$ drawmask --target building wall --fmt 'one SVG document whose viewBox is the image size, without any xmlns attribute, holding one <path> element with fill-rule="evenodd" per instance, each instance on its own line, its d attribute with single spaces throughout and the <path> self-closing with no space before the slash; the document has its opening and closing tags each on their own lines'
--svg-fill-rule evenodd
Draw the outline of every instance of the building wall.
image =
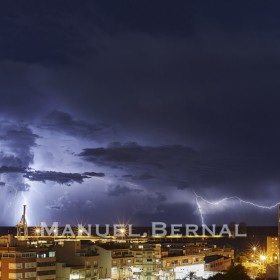
<svg viewBox="0 0 280 280">
<path fill-rule="evenodd" d="M 39 252 L 37 255 L 37 280 L 43 280 L 47 279 L 48 280 L 52 279 L 56 279 L 56 263 L 55 252 L 53 251 L 42 251 L 44 252 Z"/>
<path fill-rule="evenodd" d="M 1 279 L 11 279 L 28 278 L 28 277 L 33 275 L 34 276 L 29 279 L 31 280 L 35 280 L 37 275 L 36 269 L 37 267 L 36 257 L 32 258 L 20 258 L 6 257 L 2 257 L 1 260 Z"/>
<path fill-rule="evenodd" d="M 63 279 L 63 277 L 66 279 L 72 278 L 79 277 L 78 279 L 83 279 L 82 277 L 85 277 L 89 279 L 97 279 L 99 274 L 98 265 L 98 258 L 97 254 L 93 251 L 89 250 L 82 250 L 80 241 L 65 241 L 55 247 L 57 255 L 57 262 L 65 264 L 63 265 L 58 265 L 59 269 L 59 274 L 58 272 L 59 277 Z M 65 278 L 68 274 L 69 278 Z"/>
<path fill-rule="evenodd" d="M 96 248 L 99 255 L 100 278 L 103 279 L 109 278 L 114 280 L 121 279 L 126 279 L 157 280 L 159 271 L 161 269 L 160 252 L 160 247 L 155 245 L 151 246 L 147 246 L 139 245 L 130 245 L 130 248 L 115 248 L 114 246 L 106 248 L 102 248 L 102 246 L 93 245 L 94 248 Z"/>
<path fill-rule="evenodd" d="M 84 260 L 82 259 L 78 256 L 76 256 L 76 252 L 80 252 L 81 250 L 81 243 L 78 241 L 64 241 L 63 243 L 58 245 L 55 247 L 56 253 L 56 257 L 58 262 L 66 263 L 68 266 L 75 265 L 84 265 Z"/>
<path fill-rule="evenodd" d="M 1 279 L 5 280 L 8 279 L 18 279 L 43 280 L 47 279 L 50 280 L 54 280 L 56 276 L 55 253 L 47 249 L 24 247 L 2 247 L 0 250 L 1 272 Z"/>
<path fill-rule="evenodd" d="M 98 256 L 98 263 L 99 279 L 104 279 L 111 278 L 112 276 L 112 260 L 111 251 L 109 250 L 107 250 L 99 246 L 95 245 L 93 245 L 92 248 L 97 250 Z"/>
<path fill-rule="evenodd" d="M 112 259 L 112 272 L 111 270 L 112 279 L 132 279 L 133 277 L 133 272 L 132 268 L 134 259 L 132 253 L 127 249 L 125 250 L 113 250 L 111 251 Z"/>
<path fill-rule="evenodd" d="M 267 236 L 267 262 L 270 263 L 277 263 L 278 261 L 278 237 L 276 236 Z"/>
<path fill-rule="evenodd" d="M 206 271 L 219 272 L 225 271 L 229 269 L 231 265 L 231 260 L 232 259 L 221 256 L 221 258 L 217 259 L 205 264 L 205 269 Z"/>
<path fill-rule="evenodd" d="M 160 244 L 156 244 L 154 245 L 140 245 L 136 246 L 133 248 L 131 248 L 131 252 L 132 252 L 134 257 L 133 270 L 134 275 L 135 279 L 151 280 L 155 280 L 158 279 L 158 274 L 162 267 L 161 258 L 161 248 Z"/>
<path fill-rule="evenodd" d="M 161 274 L 164 280 L 167 276 L 168 278 L 169 279 L 182 279 L 189 276 L 190 273 L 192 272 L 196 274 L 196 276 L 201 277 L 204 275 L 204 255 L 202 254 L 197 254 L 195 255 L 173 256 L 172 257 L 168 256 L 162 258 L 162 269 Z"/>
<path fill-rule="evenodd" d="M 67 267 L 65 263 L 58 263 L 57 261 L 56 266 L 56 280 L 68 280 L 70 279 L 71 269 L 70 267 Z"/>
<path fill-rule="evenodd" d="M 205 255 L 206 256 L 221 255 L 222 256 L 231 258 L 232 261 L 234 258 L 234 250 L 229 248 L 210 248 L 212 249 L 207 249 L 204 251 L 203 252 Z"/>
</svg>

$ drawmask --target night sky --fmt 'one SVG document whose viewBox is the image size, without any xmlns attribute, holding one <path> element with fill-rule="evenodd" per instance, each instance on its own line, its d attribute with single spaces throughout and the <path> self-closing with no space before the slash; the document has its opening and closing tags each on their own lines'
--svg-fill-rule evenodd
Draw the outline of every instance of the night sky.
<svg viewBox="0 0 280 280">
<path fill-rule="evenodd" d="M 106 223 L 129 222 L 135 225 L 148 225 L 153 221 L 172 223 L 201 223 L 194 192 L 213 202 L 232 195 L 262 205 L 270 206 L 280 201 L 280 21 L 279 13 L 280 5 L 277 1 L 77 1 L 30 1 L 1 2 L 0 9 L 0 180 L 1 225 L 15 225 L 20 218 L 23 203 L 28 205 L 28 223 L 34 225 L 42 221 L 66 223 Z M 244 222 L 250 225 L 277 225 L 277 210 L 259 209 L 232 198 L 216 207 L 201 201 L 205 221 L 209 224 L 216 223 Z"/>
</svg>

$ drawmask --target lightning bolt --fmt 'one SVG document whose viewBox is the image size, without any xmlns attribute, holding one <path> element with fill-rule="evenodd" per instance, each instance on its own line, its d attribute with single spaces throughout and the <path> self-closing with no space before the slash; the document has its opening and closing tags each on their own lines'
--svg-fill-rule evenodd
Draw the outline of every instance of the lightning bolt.
<svg viewBox="0 0 280 280">
<path fill-rule="evenodd" d="M 268 206 L 257 204 L 250 201 L 247 201 L 242 199 L 237 196 L 226 197 L 221 199 L 222 200 L 214 201 L 210 201 L 199 195 L 195 192 L 194 193 L 196 201 L 197 208 L 201 219 L 201 223 L 204 224 L 205 224 L 204 219 L 202 207 L 200 201 L 202 201 L 210 205 L 215 206 L 221 205 L 224 202 L 230 200 L 238 200 L 242 205 L 242 203 L 263 209 L 270 210 L 278 206 L 278 203 Z"/>
<path fill-rule="evenodd" d="M 204 223 L 205 225 L 204 220 L 203 214 L 201 206 L 199 202 L 199 197 L 201 196 L 199 196 L 194 192 L 196 198 L 196 202 L 199 214 L 200 214 L 201 222 L 202 226 Z"/>
</svg>

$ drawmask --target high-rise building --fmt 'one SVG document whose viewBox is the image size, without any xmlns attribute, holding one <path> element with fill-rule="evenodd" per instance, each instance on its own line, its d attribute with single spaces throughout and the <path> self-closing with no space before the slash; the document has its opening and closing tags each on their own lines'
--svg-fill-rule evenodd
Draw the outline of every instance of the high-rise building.
<svg viewBox="0 0 280 280">
<path fill-rule="evenodd" d="M 278 261 L 278 237 L 276 236 L 267 236 L 267 263 L 277 263 Z"/>
</svg>

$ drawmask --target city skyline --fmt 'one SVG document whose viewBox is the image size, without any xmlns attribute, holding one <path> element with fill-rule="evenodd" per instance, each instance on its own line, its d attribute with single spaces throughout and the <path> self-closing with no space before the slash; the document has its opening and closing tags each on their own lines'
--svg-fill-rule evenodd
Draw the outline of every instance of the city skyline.
<svg viewBox="0 0 280 280">
<path fill-rule="evenodd" d="M 280 132 L 279 90 L 280 50 L 278 3 L 253 3 L 215 1 L 210 3 L 193 1 L 171 3 L 167 1 L 148 2 L 84 1 L 78 4 L 72 1 L 53 3 L 31 1 L 24 3 L 2 3 L 0 11 L 0 146 L 0 201 L 3 206 L 0 225 L 14 225 L 19 221 L 23 203 L 28 205 L 27 219 L 30 226 L 42 222 L 111 224 L 119 222 L 145 226 L 154 222 L 202 224 L 201 213 L 206 224 L 243 223 L 250 225 L 277 225 L 277 210 L 275 206 L 280 200 L 279 154 Z"/>
</svg>

